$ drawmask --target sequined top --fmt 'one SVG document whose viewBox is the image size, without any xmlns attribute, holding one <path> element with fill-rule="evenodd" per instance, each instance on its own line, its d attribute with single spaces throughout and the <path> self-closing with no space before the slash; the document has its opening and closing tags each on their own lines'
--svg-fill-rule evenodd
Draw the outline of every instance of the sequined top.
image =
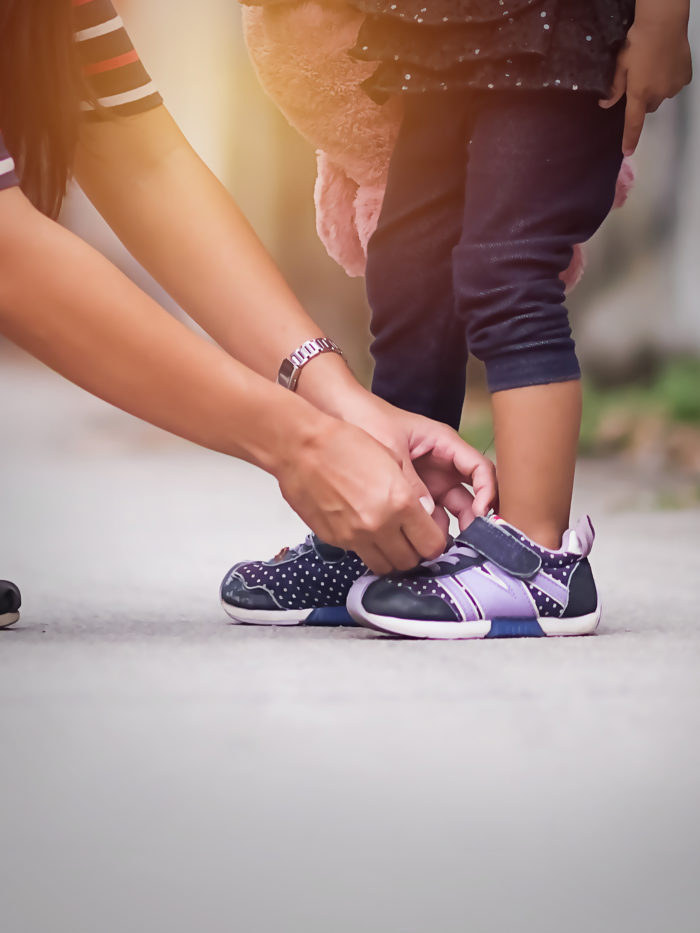
<svg viewBox="0 0 700 933">
<path fill-rule="evenodd" d="M 350 5 L 367 14 L 351 54 L 358 59 L 378 62 L 378 69 L 364 85 L 373 100 L 382 101 L 392 94 L 461 89 L 559 88 L 607 95 L 613 77 L 616 57 L 634 17 L 635 0 L 349 0 Z"/>
</svg>

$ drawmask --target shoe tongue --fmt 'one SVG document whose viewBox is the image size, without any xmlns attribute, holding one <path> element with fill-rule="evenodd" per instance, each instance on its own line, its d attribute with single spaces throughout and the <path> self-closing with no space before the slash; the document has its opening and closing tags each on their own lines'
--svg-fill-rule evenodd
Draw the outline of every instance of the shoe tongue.
<svg viewBox="0 0 700 933">
<path fill-rule="evenodd" d="M 562 550 L 571 553 L 582 556 L 588 556 L 591 550 L 595 537 L 595 532 L 589 516 L 587 514 L 577 521 L 575 525 L 564 533 L 562 545 Z"/>
<path fill-rule="evenodd" d="M 323 541 L 314 534 L 312 538 L 314 548 L 319 555 L 323 560 L 335 562 L 343 558 L 347 553 L 344 549 L 334 546 Z"/>
</svg>

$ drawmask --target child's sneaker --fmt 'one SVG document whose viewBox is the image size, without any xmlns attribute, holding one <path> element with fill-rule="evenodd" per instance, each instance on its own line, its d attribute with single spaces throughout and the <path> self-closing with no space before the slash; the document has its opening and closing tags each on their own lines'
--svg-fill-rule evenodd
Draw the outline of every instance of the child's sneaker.
<svg viewBox="0 0 700 933">
<path fill-rule="evenodd" d="M 511 525 L 494 516 L 489 519 L 476 518 L 441 557 L 399 577 L 378 578 L 369 574 L 354 584 L 348 598 L 348 609 L 358 623 L 383 631 L 411 637 L 445 639 L 572 635 L 592 634 L 600 621 L 601 609 L 588 558 L 595 534 L 589 518 L 585 517 L 564 534 L 561 549 L 556 551 L 540 547 Z"/>
<path fill-rule="evenodd" d="M 355 625 L 345 607 L 346 600 L 351 584 L 368 569 L 356 553 L 326 544 L 314 535 L 308 535 L 304 543 L 292 548 L 285 548 L 270 561 L 242 562 L 235 565 L 227 574 L 221 586 L 222 605 L 229 616 L 239 623 L 278 625 L 314 624 L 319 625 Z"/>
<path fill-rule="evenodd" d="M 21 604 L 21 596 L 18 587 L 14 584 L 8 581 L 0 581 L 0 629 L 9 627 L 19 620 L 19 611 Z"/>
</svg>

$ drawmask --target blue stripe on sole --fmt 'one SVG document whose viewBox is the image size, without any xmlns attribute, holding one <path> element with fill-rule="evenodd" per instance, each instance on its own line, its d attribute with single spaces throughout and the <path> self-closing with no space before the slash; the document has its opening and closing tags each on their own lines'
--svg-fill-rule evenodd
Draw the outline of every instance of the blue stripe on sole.
<svg viewBox="0 0 700 933">
<path fill-rule="evenodd" d="M 305 621 L 304 625 L 333 626 L 350 626 L 357 627 L 355 622 L 344 605 L 339 607 L 324 607 L 313 610 Z"/>
<path fill-rule="evenodd" d="M 545 637 L 545 633 L 536 619 L 518 619 L 498 618 L 492 620 L 490 632 L 484 638 L 506 638 L 529 637 Z"/>
</svg>

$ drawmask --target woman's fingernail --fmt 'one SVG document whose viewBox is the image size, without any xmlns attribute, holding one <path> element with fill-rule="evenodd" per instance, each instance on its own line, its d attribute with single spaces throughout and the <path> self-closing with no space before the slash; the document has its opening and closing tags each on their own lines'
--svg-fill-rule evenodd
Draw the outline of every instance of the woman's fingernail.
<svg viewBox="0 0 700 933">
<path fill-rule="evenodd" d="M 434 501 L 430 495 L 424 495 L 419 501 L 428 514 L 432 516 L 435 509 L 435 505 Z"/>
</svg>

